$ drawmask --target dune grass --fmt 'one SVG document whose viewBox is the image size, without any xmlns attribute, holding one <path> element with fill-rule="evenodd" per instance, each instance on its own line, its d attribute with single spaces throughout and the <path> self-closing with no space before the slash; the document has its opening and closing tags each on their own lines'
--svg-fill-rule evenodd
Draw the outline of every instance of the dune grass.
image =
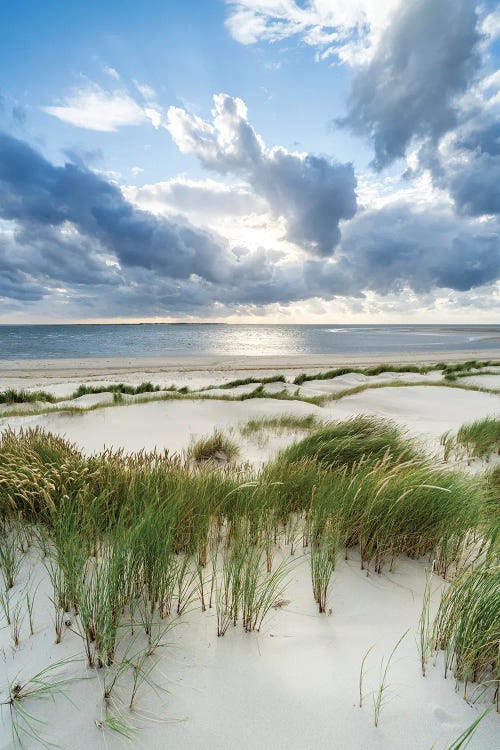
<svg viewBox="0 0 500 750">
<path fill-rule="evenodd" d="M 275 417 L 265 417 L 258 419 L 251 419 L 244 425 L 240 429 L 241 434 L 246 437 L 265 430 L 273 431 L 278 433 L 288 431 L 310 431 L 318 428 L 320 424 L 318 418 L 314 415 L 299 416 L 291 414 L 286 414 Z"/>
<path fill-rule="evenodd" d="M 500 418 L 492 416 L 462 425 L 456 434 L 445 433 L 441 438 L 441 442 L 445 449 L 445 458 L 447 458 L 453 453 L 462 453 L 466 455 L 470 458 L 488 458 L 493 454 L 500 454 Z"/>
<path fill-rule="evenodd" d="M 388 455 L 403 460 L 408 460 L 416 455 L 416 450 L 410 441 L 406 439 L 399 428 L 390 422 L 365 416 L 358 416 L 345 421 L 320 427 L 310 436 L 284 450 L 281 455 L 282 460 L 290 462 L 305 460 L 315 460 L 324 467 L 330 469 L 347 465 L 351 466 L 364 458 L 374 462 Z"/>
<path fill-rule="evenodd" d="M 216 460 L 230 461 L 239 454 L 239 446 L 220 430 L 216 429 L 211 436 L 198 440 L 189 448 L 189 454 L 196 462 L 207 461 L 218 461 Z"/>
<path fill-rule="evenodd" d="M 40 390 L 38 391 L 33 391 L 10 389 L 4 391 L 0 391 L 0 404 L 32 403 L 33 402 L 47 402 L 52 403 L 56 401 L 55 397 L 51 394 L 45 391 Z"/>
<path fill-rule="evenodd" d="M 343 367 L 333 369 L 325 372 L 313 374 L 301 373 L 294 380 L 295 384 L 300 385 L 307 381 L 332 379 L 347 374 L 360 374 L 368 376 L 375 376 L 386 372 L 399 373 L 409 373 L 426 374 L 432 371 L 442 371 L 445 378 L 451 378 L 456 375 L 464 376 L 471 374 L 469 370 L 499 365 L 500 362 L 492 360 L 470 360 L 463 363 L 446 363 L 442 362 L 431 365 L 421 366 L 408 364 L 406 365 L 396 365 L 388 363 L 383 363 L 365 368 Z"/>
<path fill-rule="evenodd" d="M 453 670 L 456 678 L 464 683 L 465 695 L 469 682 L 494 684 L 495 688 L 495 698 L 498 710 L 499 702 L 500 668 L 500 562 L 498 558 L 494 561 L 484 561 L 475 568 L 466 570 L 450 587 L 443 597 L 434 624 L 434 635 L 436 648 L 446 650 L 446 671 Z"/>
<path fill-rule="evenodd" d="M 195 608 L 215 611 L 214 628 L 222 638 L 235 625 L 247 632 L 258 631 L 271 611 L 282 598 L 294 564 L 305 555 L 311 568 L 311 595 L 321 613 L 335 612 L 335 572 L 338 555 L 360 550 L 361 568 L 377 574 L 396 565 L 401 555 L 434 559 L 434 570 L 449 579 L 477 546 L 488 561 L 489 588 L 480 581 L 484 611 L 471 628 L 459 629 L 462 641 L 457 641 L 458 607 L 443 607 L 438 641 L 461 663 L 457 674 L 468 680 L 481 679 L 492 658 L 493 617 L 499 620 L 499 604 L 490 573 L 498 568 L 498 552 L 493 542 L 498 524 L 496 476 L 473 477 L 429 459 L 391 423 L 365 416 L 321 427 L 258 471 L 232 464 L 218 465 L 211 459 L 219 452 L 230 453 L 235 448 L 223 433 L 211 435 L 187 458 L 158 452 L 130 454 L 110 450 L 86 458 L 76 446 L 39 428 L 5 432 L 0 439 L 0 519 L 7 559 L 12 539 L 24 550 L 29 543 L 38 545 L 49 572 L 54 613 L 54 641 L 65 639 L 68 628 L 79 635 L 88 666 L 98 671 L 119 670 L 128 639 L 140 634 L 145 646 L 141 669 L 148 675 L 148 659 L 166 642 L 169 627 Z M 470 577 L 451 587 L 462 602 L 466 600 Z M 0 560 L 2 576 L 8 580 L 11 563 Z M 12 620 L 14 602 L 2 595 Z"/>
<path fill-rule="evenodd" d="M 269 383 L 280 382 L 286 383 L 286 378 L 282 375 L 275 375 L 277 376 L 261 377 L 249 377 L 241 379 L 235 379 L 219 385 L 210 385 L 200 389 L 203 391 L 217 388 L 218 389 L 230 389 L 245 385 L 256 383 L 262 385 Z"/>
<path fill-rule="evenodd" d="M 52 699 L 59 694 L 65 695 L 65 688 L 75 680 L 61 675 L 61 671 L 68 665 L 75 662 L 75 658 L 69 658 L 51 664 L 29 678 L 12 680 L 9 684 L 8 695 L 7 699 L 0 703 L 0 709 L 8 708 L 10 715 L 13 747 L 24 748 L 27 741 L 34 742 L 36 746 L 47 747 L 53 746 L 43 738 L 43 728 L 48 722 L 33 715 L 31 705 L 34 701 Z M 26 703 L 30 706 L 29 711 Z"/>
<path fill-rule="evenodd" d="M 73 392 L 70 398 L 75 399 L 84 395 L 105 393 L 108 392 L 120 394 L 136 395 L 148 392 L 173 391 L 179 390 L 173 385 L 168 388 L 164 388 L 149 381 L 146 381 L 136 386 L 127 385 L 123 383 L 114 384 L 103 386 L 95 386 L 82 384 Z M 181 392 L 188 392 L 187 388 Z"/>
</svg>

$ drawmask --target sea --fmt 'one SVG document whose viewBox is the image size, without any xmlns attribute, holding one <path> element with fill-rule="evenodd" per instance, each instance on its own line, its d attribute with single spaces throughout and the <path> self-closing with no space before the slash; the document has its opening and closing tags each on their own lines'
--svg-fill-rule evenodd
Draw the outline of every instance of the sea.
<svg viewBox="0 0 500 750">
<path fill-rule="evenodd" d="M 101 357 L 153 357 L 157 356 L 218 355 L 236 356 L 277 355 L 393 354 L 410 352 L 431 354 L 438 351 L 480 350 L 487 359 L 489 349 L 500 349 L 500 325 L 339 325 L 333 324 L 311 325 L 227 324 L 145 323 L 139 324 L 8 325 L 0 326 L 0 359 L 96 358 Z"/>
</svg>

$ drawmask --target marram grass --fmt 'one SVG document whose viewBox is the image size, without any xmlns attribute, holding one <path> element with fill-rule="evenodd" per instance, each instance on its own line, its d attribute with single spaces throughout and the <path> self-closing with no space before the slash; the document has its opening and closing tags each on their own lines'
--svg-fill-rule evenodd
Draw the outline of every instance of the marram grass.
<svg viewBox="0 0 500 750">
<path fill-rule="evenodd" d="M 299 416 L 291 414 L 280 415 L 282 416 L 270 417 L 265 417 L 258 419 L 252 419 L 245 423 L 240 429 L 241 434 L 246 437 L 262 431 L 267 430 L 279 433 L 287 431 L 309 431 L 318 429 L 320 425 L 318 418 L 314 415 Z"/>
<path fill-rule="evenodd" d="M 220 430 L 216 429 L 211 436 L 196 441 L 189 449 L 189 455 L 196 461 L 231 461 L 239 452 L 239 448 L 235 441 L 231 439 Z"/>
<path fill-rule="evenodd" d="M 446 671 L 453 670 L 457 679 L 464 683 L 466 693 L 468 682 L 493 684 L 495 688 L 495 697 L 498 710 L 499 700 L 500 668 L 500 560 L 485 561 L 474 568 L 467 570 L 453 582 L 442 598 L 434 625 L 435 648 L 446 650 Z"/>
<path fill-rule="evenodd" d="M 281 461 L 294 462 L 306 459 L 315 461 L 323 467 L 330 469 L 347 465 L 351 466 L 363 459 L 372 462 L 388 456 L 398 460 L 406 460 L 415 456 L 417 452 L 411 442 L 405 438 L 400 429 L 394 423 L 365 416 L 358 416 L 348 420 L 323 426 L 308 437 L 284 450 L 281 455 Z"/>
<path fill-rule="evenodd" d="M 462 425 L 456 434 L 445 433 L 442 437 L 441 441 L 445 449 L 445 458 L 447 458 L 453 453 L 460 455 L 463 454 L 471 458 L 481 458 L 486 459 L 495 454 L 500 454 L 500 418 L 491 416 Z"/>
<path fill-rule="evenodd" d="M 484 557 L 483 578 L 477 585 L 483 610 L 471 627 L 463 628 L 454 601 L 464 600 L 477 572 L 457 581 L 442 608 L 436 637 L 450 655 L 449 663 L 466 680 L 482 679 L 495 660 L 492 648 L 493 616 L 499 621 L 494 581 L 498 575 L 498 477 L 492 472 L 485 478 L 471 477 L 428 458 L 391 423 L 364 417 L 323 426 L 258 471 L 232 464 L 219 465 L 209 460 L 199 462 L 162 452 L 129 454 L 111 450 L 86 458 L 76 446 L 43 430 L 6 431 L 0 439 L 0 518 L 5 561 L 0 560 L 3 579 L 15 571 L 10 545 L 12 538 L 23 549 L 36 538 L 51 573 L 56 631 L 54 638 L 64 639 L 67 627 L 80 634 L 88 664 L 98 670 L 114 668 L 123 634 L 143 633 L 148 655 L 161 646 L 166 626 L 195 607 L 215 610 L 218 635 L 224 635 L 233 624 L 249 632 L 258 630 L 284 593 L 292 564 L 305 554 L 311 565 L 312 594 L 320 612 L 335 611 L 335 568 L 339 553 L 360 550 L 362 567 L 379 573 L 397 563 L 398 556 L 424 557 L 435 561 L 434 570 L 450 579 L 471 551 Z M 224 435 L 212 436 L 200 455 L 209 457 L 226 444 Z M 4 610 L 15 613 L 8 597 L 3 593 Z"/>
</svg>

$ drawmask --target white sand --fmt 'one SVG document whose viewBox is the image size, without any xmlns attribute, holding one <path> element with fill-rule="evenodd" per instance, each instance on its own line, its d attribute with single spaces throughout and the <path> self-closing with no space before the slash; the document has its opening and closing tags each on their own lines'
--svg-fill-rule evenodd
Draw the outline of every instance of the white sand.
<svg viewBox="0 0 500 750">
<path fill-rule="evenodd" d="M 406 387 L 376 389 L 349 396 L 326 405 L 323 410 L 330 412 L 332 418 L 337 420 L 347 418 L 356 414 L 369 414 L 392 419 L 401 425 L 406 427 L 411 434 L 429 440 L 431 445 L 438 449 L 440 435 L 449 430 L 456 431 L 462 424 L 500 413 L 500 395 L 463 390 L 438 386 L 410 386 Z"/>
<path fill-rule="evenodd" d="M 0 391 L 9 388 L 27 388 L 48 390 L 59 398 L 66 398 L 82 383 L 104 385 L 122 382 L 135 385 L 148 380 L 164 387 L 174 384 L 196 389 L 212 385 L 219 385 L 230 380 L 251 377 L 258 373 L 260 377 L 268 377 L 279 373 L 291 380 L 300 372 L 316 373 L 339 367 L 363 367 L 389 362 L 427 365 L 439 362 L 463 362 L 471 359 L 486 360 L 500 360 L 500 349 L 472 350 L 464 351 L 371 355 L 308 355 L 236 357 L 222 356 L 183 356 L 140 358 L 107 358 L 20 360 L 0 360 Z"/>
<path fill-rule="evenodd" d="M 338 392 L 363 385 L 394 382 L 439 382 L 442 378 L 442 371 L 433 371 L 425 374 L 414 373 L 410 372 L 400 373 L 383 372 L 378 375 L 369 376 L 358 373 L 351 373 L 330 379 L 320 380 L 313 380 L 304 382 L 300 389 L 300 394 L 305 396 L 312 395 L 319 395 Z"/>
<path fill-rule="evenodd" d="M 293 750 L 337 748 L 344 750 L 431 750 L 442 750 L 477 718 L 484 705 L 470 706 L 455 689 L 453 678 L 444 679 L 442 660 L 429 663 L 427 676 L 422 678 L 416 642 L 425 576 L 423 563 L 401 559 L 393 573 L 365 576 L 354 552 L 349 561 L 338 563 L 328 603 L 333 615 L 319 615 L 312 596 L 308 557 L 298 559 L 284 597 L 290 602 L 285 608 L 271 612 L 260 633 L 247 634 L 231 626 L 224 638 L 216 638 L 215 612 L 194 610 L 179 618 L 179 624 L 165 636 L 169 647 L 158 650 L 152 658 L 156 665 L 150 677 L 167 692 L 155 692 L 146 686 L 138 693 L 137 708 L 131 713 L 125 708 L 130 694 L 130 676 L 123 677 L 113 697 L 115 715 L 139 727 L 131 746 L 148 750 L 171 748 L 178 750 Z M 76 680 L 52 701 L 27 701 L 24 708 L 47 723 L 37 727 L 44 737 L 65 750 L 117 749 L 128 745 L 120 738 L 95 726 L 103 718 L 102 671 L 87 670 L 83 661 L 66 666 L 62 674 Z M 25 621 L 18 650 L 10 648 L 8 627 L 0 630 L 0 651 L 5 655 L 0 675 L 0 691 L 5 691 L 6 680 L 25 679 L 49 664 L 71 656 L 83 659 L 83 644 L 77 635 L 67 630 L 60 645 L 55 645 L 47 573 L 33 553 L 29 554 L 12 596 L 21 595 L 30 572 L 32 587 L 40 581 L 35 608 L 35 636 L 29 637 Z M 389 690 L 378 728 L 373 725 L 372 692 L 378 688 L 380 663 L 408 628 L 409 632 L 395 656 L 388 678 Z M 494 750 L 498 745 L 500 717 L 493 712 L 482 721 L 469 746 L 469 750 Z M 375 645 L 366 663 L 363 708 L 358 708 L 359 671 L 362 658 L 370 646 Z M 0 737 L 0 750 L 11 750 L 9 713 L 4 711 Z M 442 579 L 433 577 L 433 610 L 439 599 Z M 34 742 L 26 741 L 26 750 L 38 747 Z M 144 641 L 138 639 L 134 648 L 138 650 Z"/>
<path fill-rule="evenodd" d="M 308 557 L 298 562 L 284 596 L 290 605 L 272 612 L 258 635 L 231 628 L 223 639 L 216 638 L 215 612 L 189 611 L 167 637 L 171 647 L 157 651 L 153 679 L 169 692 L 154 693 L 148 686 L 139 696 L 136 710 L 131 715 L 124 706 L 129 696 L 129 678 L 123 678 L 115 707 L 125 720 L 139 727 L 131 746 L 151 750 L 174 748 L 178 750 L 303 750 L 307 749 L 374 750 L 444 750 L 485 708 L 479 703 L 471 707 L 455 689 L 454 680 L 444 680 L 441 658 L 422 678 L 416 644 L 425 578 L 423 561 L 400 560 L 394 573 L 365 576 L 354 553 L 346 564 L 340 560 L 329 599 L 332 616 L 318 615 L 312 596 Z M 243 439 L 237 429 L 249 419 L 283 414 L 314 415 L 324 419 L 342 419 L 361 413 L 390 417 L 438 451 L 440 434 L 475 419 L 500 413 L 500 396 L 431 385 L 372 389 L 319 407 L 302 402 L 262 399 L 239 402 L 182 400 L 132 404 L 73 414 L 56 413 L 0 419 L 0 428 L 41 425 L 78 443 L 88 454 L 109 445 L 129 451 L 154 448 L 181 451 L 195 438 L 210 434 L 216 426 L 230 432 L 241 446 L 242 458 L 258 465 L 295 436 L 274 434 L 264 445 L 254 438 Z M 71 702 L 58 695 L 53 702 L 27 701 L 26 710 L 48 722 L 38 727 L 45 738 L 67 750 L 117 749 L 128 745 L 122 738 L 95 726 L 103 718 L 102 673 L 86 670 L 83 661 L 66 666 L 64 675 L 81 679 L 66 688 Z M 0 702 L 5 699 L 7 680 L 25 679 L 50 663 L 75 655 L 83 659 L 82 641 L 68 630 L 60 645 L 55 646 L 47 573 L 37 557 L 29 552 L 12 597 L 22 597 L 29 574 L 33 588 L 40 582 L 35 605 L 35 635 L 30 638 L 24 621 L 20 647 L 15 651 L 10 644 L 10 634 L 0 614 Z M 372 692 L 378 687 L 380 661 L 409 627 L 389 674 L 390 700 L 382 710 L 379 728 L 373 726 Z M 484 719 L 467 748 L 471 750 L 493 750 L 499 746 L 500 718 L 493 712 Z M 358 708 L 358 682 L 361 659 L 371 645 L 376 644 L 367 661 L 364 707 Z M 4 710 L 0 727 L 0 750 L 12 750 L 8 710 Z M 435 576 L 433 607 L 438 603 L 442 581 Z M 214 372 L 197 373 L 198 382 L 213 382 Z M 310 386 L 329 385 L 333 390 L 337 384 L 315 381 Z M 26 750 L 39 746 L 28 740 Z M 220 370 L 221 382 L 230 378 Z"/>
<path fill-rule="evenodd" d="M 461 383 L 472 385 L 483 388 L 497 389 L 500 390 L 500 374 L 484 374 L 480 375 L 475 375 L 459 379 Z"/>
<path fill-rule="evenodd" d="M 392 419 L 415 436 L 424 440 L 432 451 L 440 451 L 439 438 L 447 430 L 456 431 L 463 423 L 500 413 L 500 395 L 430 385 L 426 386 L 391 387 L 369 390 L 331 402 L 321 407 L 298 401 L 282 401 L 271 399 L 252 399 L 241 402 L 183 399 L 126 405 L 73 414 L 55 412 L 31 416 L 0 419 L 0 431 L 9 425 L 15 428 L 38 425 L 78 443 L 88 453 L 101 450 L 105 447 L 123 448 L 127 451 L 165 449 L 176 452 L 186 449 L 194 439 L 211 434 L 215 428 L 233 431 L 250 419 L 287 414 L 303 416 L 311 413 L 324 420 L 342 420 L 358 414 L 370 414 Z M 263 445 L 252 439 L 245 440 L 236 434 L 244 459 L 257 463 L 269 458 L 277 447 L 281 447 L 294 439 L 293 433 L 279 436 Z"/>
</svg>

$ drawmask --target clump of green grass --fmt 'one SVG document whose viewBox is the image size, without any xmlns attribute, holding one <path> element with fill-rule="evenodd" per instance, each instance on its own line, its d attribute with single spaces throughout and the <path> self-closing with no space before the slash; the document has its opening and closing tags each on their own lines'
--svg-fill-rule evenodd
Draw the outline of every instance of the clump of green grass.
<svg viewBox="0 0 500 750">
<path fill-rule="evenodd" d="M 446 659 L 445 674 L 453 668 L 457 680 L 463 681 L 466 695 L 468 682 L 494 684 L 498 710 L 499 700 L 500 670 L 500 566 L 498 559 L 494 561 L 486 560 L 475 568 L 467 570 L 453 582 L 442 598 L 434 624 L 434 638 L 436 648 L 446 650 Z"/>
<path fill-rule="evenodd" d="M 13 746 L 23 748 L 25 741 L 34 742 L 36 746 L 51 747 L 50 743 L 44 739 L 42 730 L 46 722 L 35 716 L 28 710 L 26 703 L 30 704 L 34 701 L 50 698 L 54 699 L 57 694 L 65 695 L 65 688 L 75 680 L 61 676 L 60 670 L 69 664 L 75 662 L 75 658 L 71 657 L 49 665 L 28 679 L 14 679 L 9 684 L 8 695 L 7 699 L 0 703 L 0 709 L 8 708 L 10 715 Z"/>
<path fill-rule="evenodd" d="M 201 390 L 208 390 L 213 388 L 230 389 L 240 386 L 255 383 L 262 385 L 268 383 L 281 382 L 286 383 L 286 378 L 282 375 L 261 378 L 251 377 L 241 379 L 236 379 L 217 386 L 207 386 Z"/>
<path fill-rule="evenodd" d="M 348 420 L 327 425 L 316 431 L 310 436 L 284 450 L 281 454 L 281 461 L 294 462 L 302 460 L 313 460 L 328 469 L 347 465 L 351 466 L 362 459 L 374 462 L 389 455 L 394 459 L 404 461 L 415 457 L 417 452 L 413 444 L 403 436 L 400 429 L 391 422 L 364 416 L 359 416 Z"/>
<path fill-rule="evenodd" d="M 445 449 L 445 460 L 449 457 L 451 453 L 458 453 L 462 452 L 471 458 L 487 458 L 495 453 L 500 454 L 500 418 L 491 416 L 461 426 L 456 435 L 444 434 L 441 439 L 441 443 Z"/>
<path fill-rule="evenodd" d="M 22 561 L 22 555 L 18 543 L 17 536 L 13 527 L 7 524 L 0 525 L 0 572 L 7 590 L 13 588 L 21 567 Z"/>
<path fill-rule="evenodd" d="M 32 520 L 39 522 L 48 513 L 56 507 L 64 495 L 71 497 L 89 482 L 89 465 L 77 447 L 63 438 L 37 427 L 18 431 L 8 429 L 3 432 L 0 438 L 0 514 L 19 515 L 28 521 Z"/>
<path fill-rule="evenodd" d="M 464 363 L 453 364 L 442 362 L 427 366 L 380 364 L 365 368 L 342 367 L 333 369 L 326 372 L 314 374 L 300 373 L 293 381 L 295 384 L 300 385 L 307 381 L 316 380 L 323 380 L 330 379 L 348 374 L 360 374 L 368 376 L 374 376 L 385 372 L 402 373 L 409 372 L 413 373 L 426 374 L 432 371 L 442 370 L 445 378 L 453 379 L 456 374 L 469 374 L 470 369 L 475 369 L 482 368 L 499 364 L 499 362 L 490 360 L 484 361 L 470 360 Z"/>
<path fill-rule="evenodd" d="M 265 430 L 269 430 L 277 432 L 283 432 L 289 430 L 299 430 L 308 431 L 316 429 L 321 424 L 315 415 L 299 416 L 291 415 L 283 415 L 276 417 L 265 417 L 258 419 L 249 420 L 240 430 L 241 434 L 246 437 L 258 432 Z"/>
<path fill-rule="evenodd" d="M 122 394 L 135 395 L 147 392 L 158 392 L 163 390 L 170 391 L 177 391 L 175 385 L 164 389 L 158 385 L 154 385 L 151 381 L 147 381 L 135 386 L 128 385 L 121 383 L 103 386 L 81 385 L 74 391 L 70 398 L 74 399 L 84 395 L 93 394 L 97 394 L 109 392 Z"/>
<path fill-rule="evenodd" d="M 42 390 L 38 391 L 31 391 L 11 389 L 8 389 L 4 391 L 0 391 L 0 404 L 30 403 L 40 401 L 52 403 L 57 399 L 51 394 Z"/>
<path fill-rule="evenodd" d="M 497 464 L 495 467 L 485 474 L 485 487 L 486 493 L 481 522 L 481 534 L 488 559 L 500 559 L 500 464 Z"/>
<path fill-rule="evenodd" d="M 220 430 L 216 429 L 213 434 L 209 437 L 198 440 L 189 450 L 189 454 L 196 462 L 217 461 L 231 461 L 239 453 L 239 449 L 238 445 Z"/>
</svg>

